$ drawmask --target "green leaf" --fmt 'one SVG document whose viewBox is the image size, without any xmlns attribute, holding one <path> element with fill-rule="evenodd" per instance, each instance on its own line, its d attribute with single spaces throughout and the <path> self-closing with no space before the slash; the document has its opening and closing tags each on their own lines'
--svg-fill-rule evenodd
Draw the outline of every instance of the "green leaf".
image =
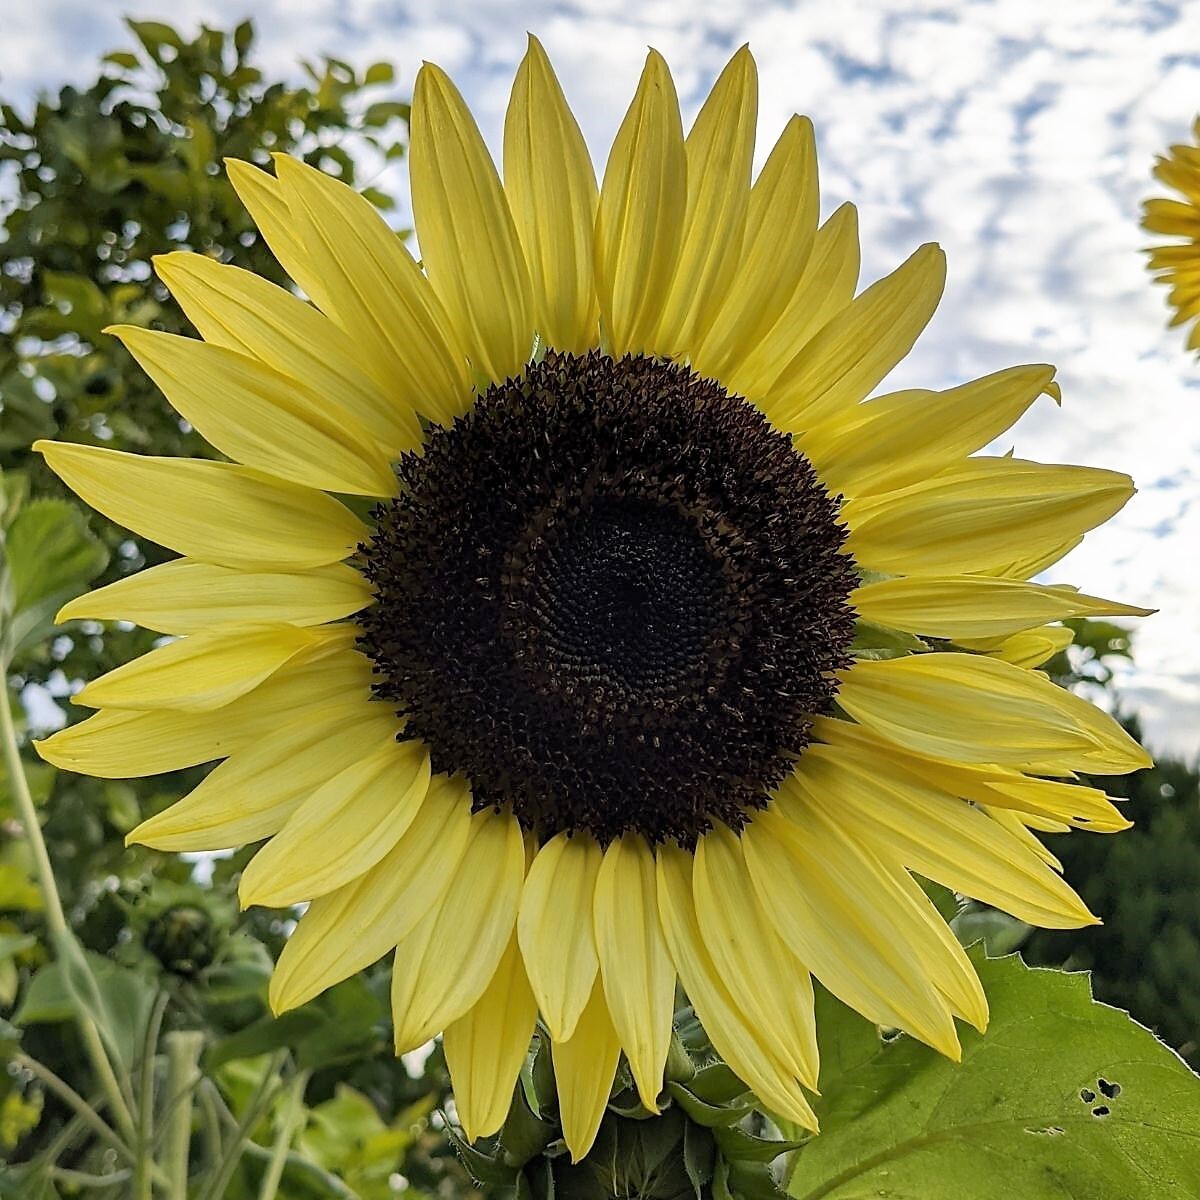
<svg viewBox="0 0 1200 1200">
<path fill-rule="evenodd" d="M 265 1017 L 222 1039 L 211 1047 L 205 1058 L 207 1070 L 212 1071 L 231 1061 L 254 1058 L 278 1048 L 292 1045 L 299 1039 L 321 1025 L 325 1019 L 318 1012 L 306 1007 L 285 1013 L 278 1017 Z"/>
<path fill-rule="evenodd" d="M 366 85 L 390 83 L 394 81 L 395 73 L 392 64 L 382 61 L 375 63 L 368 67 L 363 77 L 363 81 Z"/>
<path fill-rule="evenodd" d="M 1200 1081 L 1177 1056 L 1124 1013 L 1093 1001 L 1086 976 L 1028 968 L 1016 957 L 988 961 L 977 949 L 971 953 L 989 997 L 993 1020 L 986 1036 L 963 1029 L 963 1062 L 958 1066 L 905 1035 L 883 1042 L 872 1025 L 822 993 L 818 1015 L 822 1054 L 821 1093 L 814 1104 L 823 1131 L 800 1151 L 788 1192 L 798 1200 L 1023 1200 L 1151 1200 L 1200 1195 Z"/>
<path fill-rule="evenodd" d="M 128 69 L 136 68 L 139 64 L 139 60 L 137 56 L 131 52 L 125 51 L 115 51 L 104 56 L 102 62 L 110 63 Z"/>
</svg>

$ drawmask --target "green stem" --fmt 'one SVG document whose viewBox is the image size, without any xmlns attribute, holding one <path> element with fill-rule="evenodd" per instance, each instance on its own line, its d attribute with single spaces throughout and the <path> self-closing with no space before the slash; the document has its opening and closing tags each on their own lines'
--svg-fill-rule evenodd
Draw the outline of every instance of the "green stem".
<svg viewBox="0 0 1200 1200">
<path fill-rule="evenodd" d="M 219 1200 L 223 1197 L 248 1141 L 250 1131 L 264 1113 L 279 1083 L 279 1072 L 288 1052 L 280 1049 L 271 1059 L 265 1068 L 262 1080 L 248 1103 L 235 1133 L 232 1143 L 225 1152 L 220 1163 L 210 1178 L 208 1186 L 202 1194 L 201 1200 Z"/>
<path fill-rule="evenodd" d="M 96 1175 L 70 1169 L 51 1166 L 46 1169 L 48 1178 L 52 1180 L 71 1184 L 77 1187 L 98 1188 L 109 1188 L 128 1181 L 132 1174 L 127 1168 L 103 1175 Z"/>
<path fill-rule="evenodd" d="M 35 874 L 41 895 L 52 944 L 72 936 L 67 923 L 35 806 L 30 793 L 21 758 L 8 695 L 6 686 L 0 692 L 0 739 L 3 743 L 6 771 L 33 857 Z M 85 1049 L 123 1136 L 131 1142 L 135 1136 L 134 1124 L 94 1021 L 82 1011 L 76 1013 Z M 0 659 L 0 676 L 6 676 L 7 663 Z"/>
<path fill-rule="evenodd" d="M 156 997 L 144 1040 L 139 1075 L 139 1095 L 137 1137 L 136 1146 L 138 1155 L 133 1194 L 136 1200 L 152 1200 L 151 1174 L 154 1164 L 153 1154 L 154 1132 L 154 1088 L 158 1041 L 168 998 L 166 992 L 160 992 Z"/>
<path fill-rule="evenodd" d="M 297 1073 L 290 1085 L 287 1099 L 269 1164 L 261 1183 L 258 1200 L 275 1200 L 292 1142 L 303 1111 L 303 1099 L 310 1072 L 305 1070 Z"/>
<path fill-rule="evenodd" d="M 191 1133 L 196 1086 L 199 1078 L 198 1063 L 204 1040 L 203 1034 L 195 1030 L 169 1033 L 164 1040 L 167 1052 L 167 1073 L 166 1092 L 171 1106 L 166 1117 L 166 1132 L 161 1164 L 166 1175 L 169 1200 L 187 1200 L 187 1186 L 189 1169 Z"/>
</svg>

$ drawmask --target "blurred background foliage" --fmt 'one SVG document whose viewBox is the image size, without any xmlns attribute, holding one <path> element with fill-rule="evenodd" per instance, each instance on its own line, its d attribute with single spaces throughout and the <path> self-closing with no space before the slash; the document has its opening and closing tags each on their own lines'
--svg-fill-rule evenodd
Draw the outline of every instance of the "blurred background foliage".
<svg viewBox="0 0 1200 1200">
<path fill-rule="evenodd" d="M 269 80 L 252 62 L 253 32 L 249 21 L 228 32 L 205 28 L 191 41 L 161 22 L 130 22 L 131 45 L 106 56 L 87 90 L 67 87 L 33 105 L 0 104 L 0 517 L 12 576 L 26 578 L 21 636 L 8 655 L 9 696 L 25 695 L 30 713 L 45 713 L 51 695 L 76 719 L 65 699 L 72 680 L 95 677 L 149 648 L 155 635 L 122 625 L 51 627 L 53 612 L 70 591 L 110 581 L 165 558 L 161 550 L 75 505 L 27 447 L 46 435 L 162 456 L 212 453 L 171 410 L 118 343 L 100 331 L 116 321 L 193 334 L 152 274 L 151 256 L 176 249 L 196 250 L 286 283 L 228 185 L 221 164 L 227 155 L 266 164 L 271 152 L 293 153 L 358 187 L 385 211 L 392 201 L 363 178 L 405 152 L 408 106 L 395 98 L 393 68 L 379 62 L 362 71 L 331 58 L 302 64 L 304 84 Z M 276 1145 L 287 1147 L 278 1195 L 293 1198 L 465 1193 L 468 1183 L 440 1128 L 448 1081 L 439 1051 L 411 1069 L 391 1056 L 385 963 L 278 1020 L 267 1012 L 265 983 L 287 928 L 273 913 L 236 913 L 235 883 L 248 851 L 199 864 L 123 844 L 129 828 L 195 784 L 199 770 L 143 780 L 107 781 L 57 774 L 29 750 L 26 706 L 12 702 L 27 770 L 70 924 L 94 967 L 103 1021 L 130 1091 L 157 1080 L 162 1105 L 156 1138 L 170 1137 L 169 1083 L 199 1052 L 194 1158 L 203 1165 L 188 1195 L 258 1197 Z M 1031 961 L 1090 968 L 1098 997 L 1126 1008 L 1196 1062 L 1200 1060 L 1200 884 L 1193 864 L 1200 837 L 1200 785 L 1194 765 L 1168 761 L 1105 786 L 1126 797 L 1135 829 L 1118 837 L 1052 837 L 1073 883 L 1107 923 L 1096 930 L 1037 933 L 972 907 L 959 919 L 1002 950 L 1022 944 Z M 97 1093 L 72 1022 L 71 981 L 50 957 L 45 919 L 10 781 L 0 774 L 0 1049 L 10 1068 L 0 1076 L 0 1170 L 0 1195 L 36 1197 L 87 1195 L 93 1175 L 124 1179 L 112 1147 L 88 1133 L 52 1076 L 91 1101 Z M 1074 644 L 1047 667 L 1063 683 L 1106 689 L 1115 663 L 1131 654 L 1126 632 L 1105 622 L 1077 623 Z M 161 1039 L 145 1039 L 151 1016 L 162 1022 Z"/>
</svg>

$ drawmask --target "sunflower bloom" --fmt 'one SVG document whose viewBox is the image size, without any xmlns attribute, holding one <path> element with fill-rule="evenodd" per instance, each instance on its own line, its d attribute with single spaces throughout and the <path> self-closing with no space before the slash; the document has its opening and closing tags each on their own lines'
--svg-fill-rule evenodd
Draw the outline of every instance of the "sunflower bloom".
<svg viewBox="0 0 1200 1200">
<path fill-rule="evenodd" d="M 38 443 L 50 466 L 90 505 L 183 556 L 70 602 L 61 618 L 126 619 L 176 638 L 86 686 L 74 699 L 99 711 L 39 746 L 61 768 L 112 778 L 221 762 L 192 793 L 140 824 L 130 839 L 173 852 L 265 841 L 240 881 L 243 905 L 308 905 L 273 974 L 272 1006 L 287 1011 L 392 951 L 396 1051 L 442 1034 L 463 1123 L 471 1138 L 499 1129 L 539 1015 L 551 1041 L 565 1136 L 576 1159 L 591 1146 L 623 1054 L 646 1109 L 657 1112 L 680 982 L 717 1050 L 770 1111 L 815 1128 L 805 1090 L 818 1080 L 812 977 L 868 1017 L 958 1056 L 957 1018 L 983 1029 L 988 1006 L 971 966 L 913 873 L 1050 928 L 1094 922 L 1031 830 L 1127 826 L 1103 792 L 1069 782 L 1075 773 L 1128 773 L 1149 759 L 1112 719 L 1032 669 L 1063 642 L 1063 618 L 1145 611 L 1030 579 L 1122 507 L 1134 489 L 1123 473 L 978 454 L 1054 384 L 1050 366 L 1020 366 L 944 391 L 900 391 L 867 400 L 928 323 L 944 287 L 944 255 L 932 244 L 859 293 L 856 213 L 846 205 L 820 224 L 812 126 L 794 117 L 753 179 L 757 74 L 748 50 L 733 56 L 685 137 L 667 64 L 652 51 L 598 186 L 582 137 L 542 48 L 532 38 L 507 110 L 502 181 L 458 92 L 438 67 L 423 67 L 412 98 L 411 175 L 420 267 L 364 198 L 308 166 L 277 156 L 274 174 L 236 161 L 229 174 L 271 248 L 310 301 L 197 254 L 167 254 L 156 267 L 204 341 L 126 327 L 115 331 L 176 408 L 229 462 L 157 459 L 80 445 Z"/>
<path fill-rule="evenodd" d="M 1149 249 L 1148 267 L 1158 282 L 1169 286 L 1168 304 L 1174 310 L 1169 325 L 1174 326 L 1194 322 L 1185 343 L 1189 350 L 1200 350 L 1200 261 L 1200 145 L 1176 144 L 1171 146 L 1167 155 L 1158 157 L 1153 172 L 1157 179 L 1181 195 L 1182 199 L 1156 198 L 1145 201 L 1142 227 L 1151 232 L 1185 240 Z M 1193 124 L 1193 138 L 1200 144 L 1200 116 Z"/>
</svg>

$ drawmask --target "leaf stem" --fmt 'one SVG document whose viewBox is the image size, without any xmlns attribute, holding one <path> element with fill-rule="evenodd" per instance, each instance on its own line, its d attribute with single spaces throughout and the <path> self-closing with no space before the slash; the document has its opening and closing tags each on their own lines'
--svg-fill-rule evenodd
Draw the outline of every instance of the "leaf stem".
<svg viewBox="0 0 1200 1200">
<path fill-rule="evenodd" d="M 3 743 L 6 771 L 33 857 L 35 874 L 42 897 L 51 943 L 56 944 L 73 936 L 68 926 L 40 823 L 23 768 L 6 685 L 0 693 L 0 739 Z M 84 1012 L 76 1013 L 85 1048 L 118 1126 L 126 1139 L 133 1140 L 135 1136 L 134 1123 L 94 1021 Z M 0 675 L 7 676 L 7 663 L 0 657 Z"/>
<path fill-rule="evenodd" d="M 196 1086 L 199 1080 L 198 1063 L 205 1036 L 197 1031 L 179 1031 L 167 1034 L 164 1040 L 167 1053 L 167 1069 L 166 1092 L 171 1106 L 166 1114 L 166 1132 L 161 1164 L 167 1177 L 167 1192 L 170 1200 L 187 1200 L 187 1187 L 190 1158 L 190 1147 Z"/>
<path fill-rule="evenodd" d="M 154 1164 L 153 1153 L 154 1131 L 154 1088 L 158 1041 L 169 996 L 164 990 L 157 994 L 145 1035 L 139 1073 L 139 1096 L 136 1150 L 138 1158 L 135 1171 L 134 1194 L 137 1200 L 152 1200 L 151 1172 Z"/>
<path fill-rule="evenodd" d="M 289 1152 L 303 1111 L 303 1097 L 311 1071 L 304 1070 L 297 1073 L 290 1084 L 286 1104 L 268 1167 L 263 1177 L 259 1193 L 259 1200 L 275 1200 Z"/>
</svg>

